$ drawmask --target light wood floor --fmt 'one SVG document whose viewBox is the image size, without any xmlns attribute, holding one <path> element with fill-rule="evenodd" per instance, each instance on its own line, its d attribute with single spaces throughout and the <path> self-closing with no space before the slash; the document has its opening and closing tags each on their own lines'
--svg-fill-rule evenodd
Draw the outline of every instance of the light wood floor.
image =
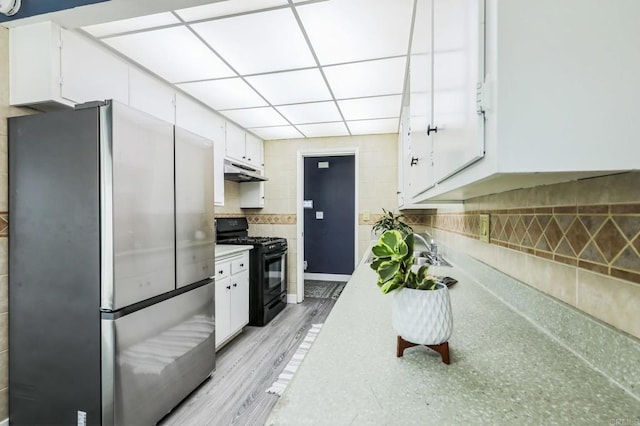
<svg viewBox="0 0 640 426">
<path fill-rule="evenodd" d="M 264 327 L 245 327 L 244 331 L 217 353 L 215 373 L 166 417 L 159 424 L 163 426 L 204 425 L 264 425 L 269 414 L 279 397 L 265 392 L 277 378 L 293 355 L 313 323 L 323 323 L 336 302 L 332 299 L 306 298 L 302 304 L 289 304 L 280 314 Z"/>
</svg>

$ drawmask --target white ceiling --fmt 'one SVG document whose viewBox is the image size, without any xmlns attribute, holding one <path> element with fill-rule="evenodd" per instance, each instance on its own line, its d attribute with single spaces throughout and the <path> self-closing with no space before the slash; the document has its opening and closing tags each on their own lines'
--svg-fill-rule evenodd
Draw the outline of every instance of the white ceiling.
<svg viewBox="0 0 640 426">
<path fill-rule="evenodd" d="M 264 139 L 271 139 L 388 133 L 397 133 L 406 78 L 413 5 L 413 0 L 224 0 L 185 9 L 180 9 L 106 23 L 82 27 L 90 35 Z"/>
</svg>

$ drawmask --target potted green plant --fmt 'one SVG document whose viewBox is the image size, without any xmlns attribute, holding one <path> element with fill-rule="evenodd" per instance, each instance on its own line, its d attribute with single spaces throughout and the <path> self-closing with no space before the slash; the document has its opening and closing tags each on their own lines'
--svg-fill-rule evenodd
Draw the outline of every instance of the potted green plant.
<svg viewBox="0 0 640 426">
<path fill-rule="evenodd" d="M 413 229 L 407 224 L 403 221 L 404 215 L 400 214 L 395 215 L 392 211 L 388 211 L 383 208 L 383 216 L 373 224 L 372 231 L 376 236 L 388 230 L 396 230 L 401 232 L 402 234 L 407 235 L 413 233 Z"/>
<path fill-rule="evenodd" d="M 447 286 L 437 282 L 437 277 L 428 274 L 428 265 L 414 266 L 415 260 L 413 256 L 414 237 L 412 233 L 405 235 L 396 230 L 388 230 L 383 233 L 372 248 L 374 259 L 370 266 L 378 275 L 377 284 L 384 294 L 394 292 L 392 311 L 392 323 L 397 335 L 397 356 L 401 357 L 406 348 L 418 345 L 425 345 L 437 351 L 441 356 L 444 363 L 449 364 L 449 355 L 448 340 L 452 334 L 453 322 L 451 304 Z"/>
</svg>

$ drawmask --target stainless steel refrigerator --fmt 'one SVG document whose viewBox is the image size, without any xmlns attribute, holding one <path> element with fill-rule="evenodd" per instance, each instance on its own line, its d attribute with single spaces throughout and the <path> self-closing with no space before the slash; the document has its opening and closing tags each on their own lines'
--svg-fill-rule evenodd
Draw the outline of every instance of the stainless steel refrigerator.
<svg viewBox="0 0 640 426">
<path fill-rule="evenodd" d="M 12 425 L 62 424 L 153 425 L 210 375 L 215 367 L 214 298 L 213 152 L 212 142 L 114 101 L 75 109 L 9 119 L 9 352 L 9 417 Z"/>
</svg>

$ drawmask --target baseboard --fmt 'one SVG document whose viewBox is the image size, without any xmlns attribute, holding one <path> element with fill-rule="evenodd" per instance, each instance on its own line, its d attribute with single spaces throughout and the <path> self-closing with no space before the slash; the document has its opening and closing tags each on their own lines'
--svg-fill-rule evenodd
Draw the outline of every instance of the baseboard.
<svg viewBox="0 0 640 426">
<path fill-rule="evenodd" d="M 304 279 L 314 280 L 327 281 L 336 281 L 345 282 L 350 281 L 351 275 L 339 274 L 334 274 L 312 273 L 304 273 Z"/>
<path fill-rule="evenodd" d="M 287 301 L 288 305 L 290 303 L 294 304 L 298 303 L 297 300 L 297 295 L 295 294 L 287 294 Z M 2 426 L 1 424 L 0 426 Z"/>
</svg>

